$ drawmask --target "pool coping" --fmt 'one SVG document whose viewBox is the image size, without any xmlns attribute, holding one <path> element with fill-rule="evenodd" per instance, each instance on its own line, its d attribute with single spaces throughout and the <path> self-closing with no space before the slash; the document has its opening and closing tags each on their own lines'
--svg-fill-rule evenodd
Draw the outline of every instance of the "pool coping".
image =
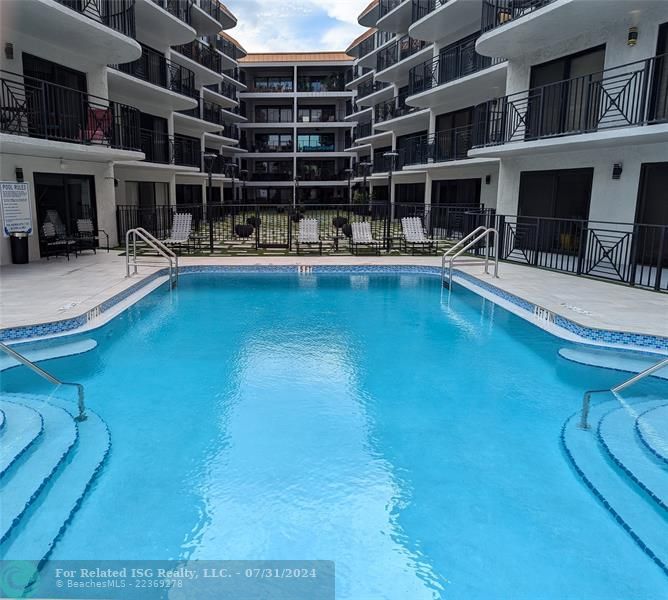
<svg viewBox="0 0 668 600">
<path fill-rule="evenodd" d="M 456 268 L 453 272 L 455 282 L 552 334 L 566 340 L 592 345 L 664 354 L 668 354 L 668 337 L 656 335 L 590 327 L 550 310 L 461 270 Z M 83 333 L 100 327 L 153 291 L 167 282 L 167 269 L 162 269 L 142 278 L 132 285 L 83 313 L 73 317 L 32 325 L 23 325 L 0 329 L 0 342 L 20 343 Z M 180 275 L 203 273 L 265 273 L 316 274 L 334 273 L 345 274 L 412 274 L 441 276 L 441 267 L 424 265 L 290 265 L 190 265 L 179 268 Z"/>
</svg>

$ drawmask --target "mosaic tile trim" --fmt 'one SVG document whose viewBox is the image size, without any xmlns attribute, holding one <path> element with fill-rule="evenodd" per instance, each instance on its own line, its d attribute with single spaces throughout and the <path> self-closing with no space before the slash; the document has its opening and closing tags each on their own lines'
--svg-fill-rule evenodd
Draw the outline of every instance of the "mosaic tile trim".
<svg viewBox="0 0 668 600">
<path fill-rule="evenodd" d="M 648 441 L 640 425 L 640 420 L 649 413 L 660 408 L 664 408 L 668 406 L 667 404 L 651 408 L 638 415 L 635 421 L 634 428 L 636 434 L 645 448 L 655 456 L 660 461 L 668 465 L 668 458 L 655 449 L 653 445 Z"/>
<path fill-rule="evenodd" d="M 615 408 L 607 412 L 599 421 L 596 432 L 597 438 L 602 447 L 613 462 L 637 485 L 642 489 L 660 506 L 665 510 L 668 510 L 668 507 L 664 501 L 659 497 L 637 476 L 632 472 L 612 450 L 607 443 L 602 433 L 602 428 L 603 422 L 607 416 L 616 410 L 624 410 L 619 408 Z"/>
<path fill-rule="evenodd" d="M 604 506 L 613 517 L 632 538 L 637 543 L 644 553 L 650 557 L 662 570 L 668 576 L 668 567 L 644 542 L 640 537 L 611 505 L 578 465 L 566 442 L 565 435 L 566 429 L 569 423 L 574 419 L 578 419 L 580 415 L 577 411 L 567 420 L 562 427 L 560 438 L 561 445 L 564 450 L 569 462 L 585 485 Z"/>
<path fill-rule="evenodd" d="M 167 269 L 163 269 L 140 281 L 106 301 L 85 315 L 39 325 L 0 329 L 0 341 L 15 341 L 24 339 L 48 336 L 73 330 L 83 326 L 90 320 L 89 314 L 94 312 L 99 316 L 156 279 L 167 274 Z M 668 352 L 668 337 L 600 329 L 583 326 L 555 313 L 554 318 L 554 325 L 585 340 L 606 344 L 643 348 L 654 351 Z M 421 274 L 440 277 L 441 271 L 439 267 L 416 265 L 313 265 L 312 274 L 330 273 L 391 274 Z M 300 265 L 198 265 L 181 267 L 179 271 L 181 275 L 197 273 L 299 273 Z M 459 270 L 455 270 L 454 275 L 504 300 L 533 315 L 536 310 L 542 311 L 546 309 Z"/>
</svg>

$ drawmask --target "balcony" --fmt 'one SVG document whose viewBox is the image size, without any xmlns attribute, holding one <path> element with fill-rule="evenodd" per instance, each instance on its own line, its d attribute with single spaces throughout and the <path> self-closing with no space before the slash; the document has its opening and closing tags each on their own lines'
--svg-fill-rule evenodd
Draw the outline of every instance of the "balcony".
<svg viewBox="0 0 668 600">
<path fill-rule="evenodd" d="M 181 55 L 191 61 L 191 64 L 187 65 L 190 68 L 202 79 L 202 83 L 209 83 L 220 82 L 223 76 L 220 75 L 222 62 L 220 54 L 212 48 L 198 40 L 193 40 L 192 42 L 173 47 L 173 49 Z"/>
<path fill-rule="evenodd" d="M 377 53 L 377 71 L 375 76 L 376 80 L 391 82 L 404 80 L 408 75 L 409 69 L 422 61 L 424 61 L 427 55 L 432 56 L 432 46 L 423 41 L 412 38 L 408 36 L 404 36 Z"/>
<path fill-rule="evenodd" d="M 58 142 L 64 142 L 95 147 L 105 147 L 119 150 L 141 152 L 139 120 L 140 114 L 137 108 L 84 93 L 78 90 L 0 70 L 0 133 Z M 2 150 L 10 152 L 6 145 Z"/>
<path fill-rule="evenodd" d="M 668 55 L 662 55 L 583 76 L 550 84 L 489 101 L 476 107 L 475 148 L 509 145 L 525 142 L 534 142 L 530 147 L 556 148 L 565 144 L 574 149 L 573 143 L 597 145 L 620 144 L 619 132 L 614 136 L 602 135 L 607 129 L 637 128 L 624 136 L 627 141 L 660 141 L 668 136 L 665 128 L 642 127 L 668 122 L 668 74 L 666 62 Z M 475 155 L 494 155 L 478 150 Z M 577 141 L 571 137 L 580 135 L 585 136 Z M 557 139 L 571 135 L 569 141 Z M 523 143 L 517 150 L 527 149 Z"/>
<path fill-rule="evenodd" d="M 191 8 L 192 0 L 136 0 L 135 8 L 137 28 L 140 39 L 147 44 L 160 49 L 166 45 L 175 45 L 189 42 L 197 35 L 191 24 Z"/>
<path fill-rule="evenodd" d="M 201 168 L 201 156 L 202 156 L 200 140 L 176 134 L 174 138 L 173 146 L 174 150 L 174 163 L 177 165 Z"/>
<path fill-rule="evenodd" d="M 200 35 L 213 35 L 219 32 L 223 27 L 223 9 L 217 0 L 200 0 L 192 2 L 191 13 L 192 24 Z"/>
<path fill-rule="evenodd" d="M 457 37 L 464 31 L 471 31 L 480 29 L 481 9 L 481 0 L 474 1 L 464 0 L 412 0 L 412 24 L 407 31 L 412 37 L 430 42 Z"/>
<path fill-rule="evenodd" d="M 359 86 L 357 92 L 357 99 L 359 100 L 368 96 L 376 92 L 384 89 L 389 86 L 389 82 L 378 82 L 370 81 Z"/>
<path fill-rule="evenodd" d="M 345 122 L 346 113 L 344 110 L 328 109 L 323 108 L 322 110 L 309 110 L 307 115 L 298 108 L 297 124 L 310 124 L 314 123 L 319 124 L 340 124 Z M 351 126 L 347 122 L 346 126 Z"/>
<path fill-rule="evenodd" d="M 407 94 L 402 94 L 391 99 L 377 104 L 374 107 L 375 123 L 377 124 L 407 115 L 418 110 L 416 107 L 408 106 L 405 102 Z"/>
<path fill-rule="evenodd" d="M 471 36 L 442 50 L 439 56 L 413 67 L 409 73 L 409 104 L 426 108 L 438 106 L 443 112 L 466 106 L 470 106 L 492 97 L 495 90 L 505 90 L 506 68 L 505 59 L 488 57 L 478 54 L 475 49 L 477 36 Z M 456 90 L 453 83 L 462 80 Z M 504 65 L 496 69 L 489 68 L 497 65 Z M 482 75 L 473 76 L 478 73 Z"/>
<path fill-rule="evenodd" d="M 354 142 L 360 139 L 371 136 L 373 132 L 373 125 L 371 121 L 363 123 L 358 123 L 355 128 L 355 132 L 353 136 L 353 140 Z"/>
<path fill-rule="evenodd" d="M 482 0 L 482 31 L 485 32 L 504 25 L 518 19 L 539 9 L 555 1 L 556 0 Z"/>
<path fill-rule="evenodd" d="M 170 97 L 163 92 L 151 89 L 138 83 L 134 85 L 125 78 L 115 76 L 110 71 L 110 86 L 125 97 L 139 97 L 153 103 L 162 104 L 167 100 L 175 111 L 192 106 L 196 94 L 194 73 L 190 70 L 165 58 L 162 54 L 146 46 L 142 46 L 142 57 L 134 62 L 117 65 L 109 65 L 115 70 L 168 91 L 185 97 L 179 98 Z"/>
<path fill-rule="evenodd" d="M 325 78 L 319 78 L 315 79 L 309 78 L 299 78 L 297 85 L 297 91 L 300 92 L 316 93 L 337 92 L 346 92 L 345 85 L 345 79 L 343 75 L 339 76 L 332 76 Z"/>
<path fill-rule="evenodd" d="M 7 33 L 27 35 L 47 45 L 53 46 L 54 50 L 79 55 L 81 70 L 86 70 L 85 66 L 133 61 L 141 55 L 141 48 L 135 40 L 135 11 L 134 0 L 61 0 L 56 2 L 49 0 L 14 0 L 0 2 L 0 22 L 10 29 Z M 18 39 L 13 39 L 15 46 Z"/>
<path fill-rule="evenodd" d="M 432 163 L 440 163 L 464 159 L 468 158 L 468 152 L 472 147 L 473 125 L 466 126 L 439 132 L 429 135 L 409 138 L 400 152 L 400 165 L 404 167 L 412 165 L 424 165 Z"/>
<path fill-rule="evenodd" d="M 191 12 L 191 8 L 194 0 L 151 0 L 156 4 L 178 19 L 185 23 L 190 25 L 192 23 Z"/>
<path fill-rule="evenodd" d="M 141 149 L 144 153 L 146 162 L 161 164 L 174 164 L 174 139 L 170 137 L 165 133 L 158 132 L 148 129 L 141 129 L 140 133 Z"/>
<path fill-rule="evenodd" d="M 412 3 L 408 0 L 380 0 L 379 13 L 379 18 L 377 24 L 378 28 L 384 31 L 399 33 L 407 31 L 408 27 L 410 26 L 412 13 Z"/>
</svg>

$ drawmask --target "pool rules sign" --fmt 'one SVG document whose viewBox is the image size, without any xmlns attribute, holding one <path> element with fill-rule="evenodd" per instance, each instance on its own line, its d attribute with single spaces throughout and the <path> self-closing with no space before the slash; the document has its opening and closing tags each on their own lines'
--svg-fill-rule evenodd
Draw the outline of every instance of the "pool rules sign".
<svg viewBox="0 0 668 600">
<path fill-rule="evenodd" d="M 0 204 L 2 208 L 3 234 L 5 238 L 14 233 L 23 233 L 32 234 L 33 227 L 28 183 L 6 182 L 0 182 Z"/>
</svg>

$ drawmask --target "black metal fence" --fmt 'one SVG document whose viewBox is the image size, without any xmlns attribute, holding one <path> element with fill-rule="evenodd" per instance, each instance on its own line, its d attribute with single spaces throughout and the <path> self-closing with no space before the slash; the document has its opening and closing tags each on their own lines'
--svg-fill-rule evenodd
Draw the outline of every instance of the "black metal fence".
<svg viewBox="0 0 668 600">
<path fill-rule="evenodd" d="M 102 145 L 125 150 L 140 150 L 140 114 L 138 109 L 103 98 L 97 97 L 78 90 L 0 70 L 0 130 L 4 133 L 82 144 Z"/>
<path fill-rule="evenodd" d="M 546 85 L 492 100 L 476 106 L 476 123 L 475 146 L 485 146 L 590 132 L 607 129 L 664 122 L 668 120 L 668 55 L 662 55 L 583 76 Z"/>
<path fill-rule="evenodd" d="M 443 162 L 467 158 L 468 152 L 472 144 L 473 125 L 438 132 L 434 134 L 413 137 L 406 140 L 404 147 L 399 151 L 400 157 L 399 167 L 436 162 Z"/>
<path fill-rule="evenodd" d="M 189 24 L 191 23 L 191 8 L 193 4 L 193 0 L 154 0 L 152 1 L 163 8 L 168 12 L 182 21 Z"/>
<path fill-rule="evenodd" d="M 441 248 L 467 235 L 479 226 L 495 226 L 499 233 L 498 247 L 500 260 L 660 291 L 668 293 L 668 226 L 507 215 L 497 215 L 494 211 L 477 205 L 447 206 L 412 203 L 390 205 L 374 202 L 367 204 L 227 204 L 163 206 L 144 208 L 120 205 L 117 209 L 118 234 L 121 239 L 129 228 L 142 226 L 161 239 L 170 235 L 174 212 L 188 212 L 193 215 L 192 242 L 202 252 L 224 253 L 240 248 L 244 251 L 273 248 L 287 252 L 296 250 L 299 221 L 304 218 L 316 219 L 325 253 L 348 252 L 351 232 L 350 224 L 359 221 L 369 222 L 374 239 L 385 243 L 389 239 L 390 247 L 395 250 L 401 249 L 402 232 L 401 219 L 405 217 L 419 217 L 427 235 L 441 242 Z"/>
<path fill-rule="evenodd" d="M 218 52 L 209 46 L 198 40 L 194 40 L 185 44 L 174 46 L 175 50 L 184 56 L 217 73 L 221 73 L 222 67 L 221 57 Z"/>
<path fill-rule="evenodd" d="M 387 47 L 379 51 L 377 55 L 377 62 L 376 67 L 377 71 L 382 71 L 418 52 L 430 44 L 424 41 L 412 38 L 407 35 L 401 38 Z"/>
<path fill-rule="evenodd" d="M 56 0 L 61 4 L 89 18 L 129 37 L 134 38 L 136 33 L 135 14 L 135 0 Z"/>
<path fill-rule="evenodd" d="M 481 27 L 483 32 L 503 25 L 521 17 L 547 5 L 556 0 L 483 0 L 482 9 L 482 22 Z"/>
</svg>

